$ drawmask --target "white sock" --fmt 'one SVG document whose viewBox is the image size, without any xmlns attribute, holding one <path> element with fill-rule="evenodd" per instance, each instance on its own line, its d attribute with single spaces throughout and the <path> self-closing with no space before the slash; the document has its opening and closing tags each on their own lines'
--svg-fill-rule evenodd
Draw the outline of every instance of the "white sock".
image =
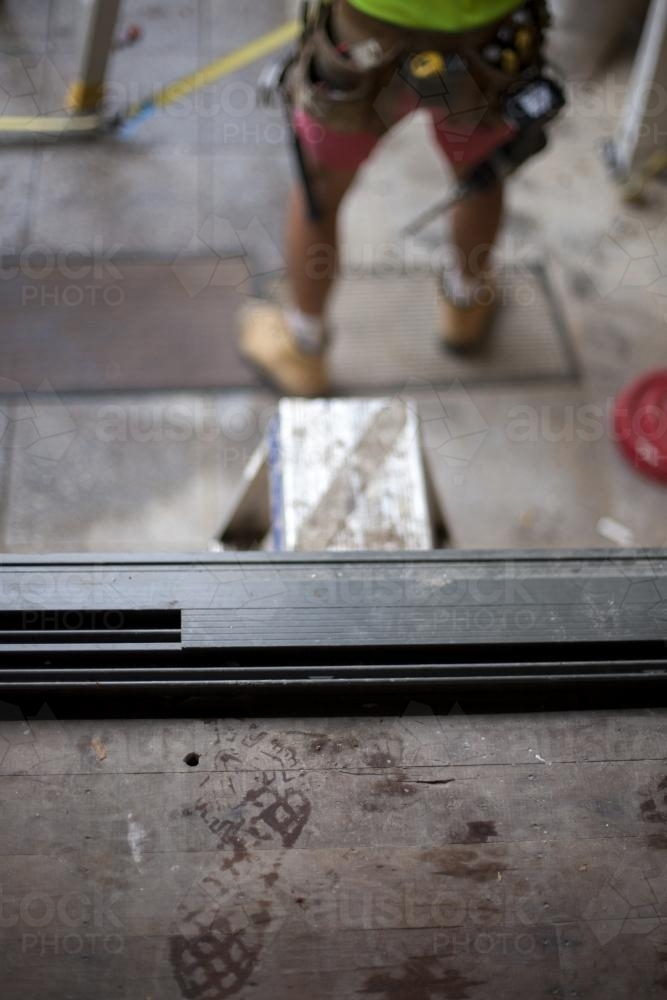
<svg viewBox="0 0 667 1000">
<path fill-rule="evenodd" d="M 323 318 L 305 313 L 296 307 L 286 309 L 286 317 L 293 334 L 299 346 L 305 351 L 312 354 L 319 354 L 325 349 L 327 340 L 327 332 Z"/>
<path fill-rule="evenodd" d="M 477 304 L 480 299 L 480 293 L 483 293 L 486 302 L 487 289 L 491 286 L 491 280 L 482 276 L 471 276 L 460 270 L 449 272 L 443 272 L 441 276 L 442 289 L 446 297 L 456 305 L 464 308 Z"/>
</svg>

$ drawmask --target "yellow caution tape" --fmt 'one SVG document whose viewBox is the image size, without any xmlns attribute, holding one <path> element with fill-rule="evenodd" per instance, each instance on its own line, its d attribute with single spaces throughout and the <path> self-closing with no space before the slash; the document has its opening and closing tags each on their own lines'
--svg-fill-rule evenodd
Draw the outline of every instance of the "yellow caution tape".
<svg viewBox="0 0 667 1000">
<path fill-rule="evenodd" d="M 286 23 L 227 54 L 190 74 L 168 84 L 145 101 L 137 102 L 130 107 L 125 117 L 130 118 L 141 113 L 147 107 L 165 107 L 200 88 L 244 67 L 284 46 L 297 38 L 301 30 L 300 22 L 296 20 Z M 93 133 L 109 124 L 100 115 L 37 115 L 33 116 L 0 116 L 0 133 L 15 133 L 28 132 L 55 135 L 66 133 Z"/>
<path fill-rule="evenodd" d="M 174 102 L 208 84 L 215 82 L 222 77 L 236 71 L 265 56 L 296 39 L 301 31 L 301 23 L 295 20 L 286 23 L 227 54 L 188 75 L 170 83 L 152 96 L 150 103 L 160 108 Z M 145 107 L 145 102 L 139 102 L 129 108 L 127 117 L 131 117 Z"/>
<path fill-rule="evenodd" d="M 0 132 L 30 132 L 55 135 L 67 132 L 93 132 L 103 126 L 104 122 L 98 115 L 66 116 L 68 115 L 48 116 L 35 115 L 37 116 L 0 116 Z"/>
</svg>

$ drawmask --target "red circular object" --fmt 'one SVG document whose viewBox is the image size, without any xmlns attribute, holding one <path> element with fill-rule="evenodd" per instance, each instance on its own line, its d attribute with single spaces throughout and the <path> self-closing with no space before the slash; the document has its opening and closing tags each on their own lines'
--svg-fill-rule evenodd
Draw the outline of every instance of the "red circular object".
<svg viewBox="0 0 667 1000">
<path fill-rule="evenodd" d="M 620 393 L 615 402 L 613 420 L 616 439 L 622 451 L 634 466 L 650 477 L 667 484 L 667 370 L 659 370 L 645 375 L 633 382 Z"/>
</svg>

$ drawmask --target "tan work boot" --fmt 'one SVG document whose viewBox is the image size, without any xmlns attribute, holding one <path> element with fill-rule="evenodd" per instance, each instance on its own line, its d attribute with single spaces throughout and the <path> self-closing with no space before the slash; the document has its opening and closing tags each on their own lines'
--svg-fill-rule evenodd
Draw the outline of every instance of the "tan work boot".
<svg viewBox="0 0 667 1000">
<path fill-rule="evenodd" d="M 324 396 L 329 389 L 324 355 L 320 353 L 310 353 L 302 349 L 294 337 L 282 308 L 272 303 L 257 301 L 245 307 L 241 313 L 239 347 L 241 355 L 279 390 L 285 394 L 309 397 Z"/>
<path fill-rule="evenodd" d="M 459 304 L 447 297 L 446 292 L 440 289 L 439 302 L 442 344 L 447 349 L 456 352 L 473 352 L 481 347 L 489 334 L 497 305 L 496 289 L 491 285 L 484 285 L 480 287 L 477 301 L 465 305 Z"/>
</svg>

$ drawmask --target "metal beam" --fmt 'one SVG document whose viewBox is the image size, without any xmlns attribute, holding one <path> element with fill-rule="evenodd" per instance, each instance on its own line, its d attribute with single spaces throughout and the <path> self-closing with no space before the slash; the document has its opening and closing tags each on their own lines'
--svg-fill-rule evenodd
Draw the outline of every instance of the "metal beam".
<svg viewBox="0 0 667 1000">
<path fill-rule="evenodd" d="M 55 690 L 153 689 L 184 690 L 288 688 L 483 686 L 570 682 L 653 681 L 667 678 L 667 558 L 663 552 L 535 552 L 272 555 L 261 553 L 145 558 L 102 556 L 5 556 L 0 571 L 0 689 Z"/>
<path fill-rule="evenodd" d="M 652 0 L 634 65 L 621 121 L 610 151 L 614 170 L 620 180 L 627 181 L 642 171 L 652 154 L 667 146 L 667 0 Z"/>
<path fill-rule="evenodd" d="M 77 113 L 90 113 L 96 111 L 103 96 L 107 65 L 114 38 L 114 34 L 120 6 L 120 0 L 81 0 L 83 6 L 87 11 L 87 26 L 83 52 L 78 77 L 70 89 L 70 105 Z"/>
</svg>

